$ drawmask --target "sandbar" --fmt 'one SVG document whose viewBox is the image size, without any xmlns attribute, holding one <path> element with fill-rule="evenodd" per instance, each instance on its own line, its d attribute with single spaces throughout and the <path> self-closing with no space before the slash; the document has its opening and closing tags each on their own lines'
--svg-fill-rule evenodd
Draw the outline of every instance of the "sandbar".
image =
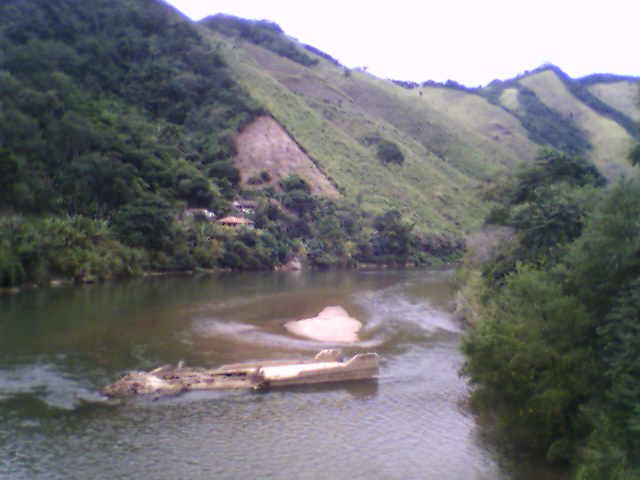
<svg viewBox="0 0 640 480">
<path fill-rule="evenodd" d="M 342 343 L 353 343 L 359 341 L 358 332 L 362 328 L 362 323 L 349 315 L 347 311 L 341 306 L 328 306 L 321 311 L 317 316 L 310 318 L 287 322 L 284 327 L 292 334 L 311 339 L 323 342 Z"/>
</svg>

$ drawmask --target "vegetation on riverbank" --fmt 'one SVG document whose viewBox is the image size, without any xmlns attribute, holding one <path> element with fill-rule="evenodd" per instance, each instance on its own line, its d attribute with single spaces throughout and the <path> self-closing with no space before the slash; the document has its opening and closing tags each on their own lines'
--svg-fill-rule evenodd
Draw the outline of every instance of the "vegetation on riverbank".
<svg viewBox="0 0 640 480">
<path fill-rule="evenodd" d="M 125 205 L 108 219 L 94 219 L 81 215 L 5 215 L 0 220 L 0 287 L 10 287 L 26 283 L 45 284 L 60 277 L 82 282 L 108 278 L 139 275 L 146 271 L 180 271 L 217 268 L 247 270 L 273 269 L 294 257 L 300 258 L 313 268 L 356 267 L 361 264 L 376 265 L 433 265 L 458 259 L 464 250 L 464 242 L 446 234 L 429 236 L 415 234 L 398 212 L 393 211 L 377 216 L 365 213 L 355 205 L 342 200 L 332 200 L 311 194 L 309 185 L 300 177 L 292 176 L 282 181 L 282 193 L 271 192 L 257 194 L 253 226 L 225 226 L 209 220 L 202 215 L 182 216 L 163 199 L 145 198 Z"/>
<path fill-rule="evenodd" d="M 566 463 L 575 467 L 575 477 L 581 480 L 640 478 L 637 460 L 640 386 L 640 343 L 638 289 L 640 241 L 640 179 L 636 177 L 618 180 L 605 188 L 603 179 L 591 165 L 580 158 L 547 151 L 540 155 L 535 165 L 521 171 L 513 184 L 502 190 L 502 206 L 490 216 L 491 221 L 515 227 L 516 233 L 511 241 L 503 243 L 490 260 L 470 268 L 467 277 L 479 320 L 465 336 L 462 348 L 467 358 L 462 371 L 476 387 L 472 397 L 476 406 L 497 413 L 497 426 L 512 444 L 545 457 L 549 462 Z"/>
<path fill-rule="evenodd" d="M 361 261 L 401 264 L 432 261 L 433 255 L 445 258 L 461 254 L 462 242 L 450 235 L 417 236 L 397 213 L 368 214 L 353 202 L 327 200 L 313 195 L 303 178 L 276 187 L 243 193 L 239 173 L 233 163 L 235 134 L 252 119 L 267 112 L 232 78 L 224 59 L 196 25 L 159 0 L 135 2 L 99 0 L 95 2 L 30 0 L 4 2 L 0 7 L 0 89 L 2 93 L 0 115 L 0 288 L 28 282 L 42 284 L 58 276 L 83 281 L 139 274 L 146 270 L 170 271 L 203 268 L 271 269 L 296 255 L 305 257 L 313 267 L 352 266 Z M 220 217 L 233 212 L 233 200 L 246 194 L 256 200 L 255 229 L 226 227 L 184 214 L 191 209 L 204 209 Z M 251 32 L 239 33 L 263 40 L 279 52 L 293 48 L 276 25 L 258 23 Z M 385 226 L 376 219 L 385 214 Z"/>
</svg>

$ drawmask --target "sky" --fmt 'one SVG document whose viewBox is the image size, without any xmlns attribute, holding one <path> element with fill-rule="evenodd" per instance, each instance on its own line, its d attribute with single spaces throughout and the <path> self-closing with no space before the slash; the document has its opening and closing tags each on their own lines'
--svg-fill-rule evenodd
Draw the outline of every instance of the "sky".
<svg viewBox="0 0 640 480">
<path fill-rule="evenodd" d="M 637 0 L 492 0 L 315 0 L 165 0 L 194 20 L 218 13 L 225 13 L 249 19 L 267 19 L 278 23 L 286 33 L 329 54 L 349 68 L 367 67 L 368 71 L 379 77 L 420 82 L 427 80 L 444 81 L 450 79 L 469 86 L 485 85 L 494 79 L 507 79 L 548 62 L 557 65 L 572 77 L 580 77 L 595 73 L 611 73 L 640 76 L 640 35 L 638 31 L 640 4 Z"/>
</svg>

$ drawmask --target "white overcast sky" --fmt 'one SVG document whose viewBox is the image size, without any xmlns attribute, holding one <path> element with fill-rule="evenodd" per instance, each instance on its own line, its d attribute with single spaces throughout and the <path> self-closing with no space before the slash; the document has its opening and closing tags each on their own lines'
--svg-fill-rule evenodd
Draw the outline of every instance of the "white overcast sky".
<svg viewBox="0 0 640 480">
<path fill-rule="evenodd" d="M 393 0 L 376 1 L 320 0 L 166 0 L 194 20 L 218 13 L 225 13 L 245 18 L 271 20 L 279 24 L 286 33 L 331 55 L 348 67 L 367 66 L 370 72 L 380 77 L 415 81 L 452 79 L 469 86 L 485 84 L 496 78 L 506 79 L 547 62 L 554 63 L 574 78 L 602 72 L 640 76 L 640 0 Z"/>
</svg>

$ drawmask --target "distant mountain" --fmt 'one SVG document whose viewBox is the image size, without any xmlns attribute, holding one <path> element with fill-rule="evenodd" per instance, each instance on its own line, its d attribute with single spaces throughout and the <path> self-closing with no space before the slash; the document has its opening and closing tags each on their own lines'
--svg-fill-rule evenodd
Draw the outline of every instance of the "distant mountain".
<svg viewBox="0 0 640 480">
<path fill-rule="evenodd" d="M 638 137 L 639 131 L 637 121 L 640 110 L 640 78 L 626 77 L 611 75 L 597 75 L 575 80 L 569 77 L 556 66 L 545 65 L 518 78 L 504 82 L 494 82 L 479 92 L 494 103 L 498 104 L 520 119 L 527 128 L 532 139 L 540 143 L 573 153 L 588 155 L 606 176 L 612 177 L 627 172 L 629 167 L 626 158 L 631 142 Z"/>
</svg>

